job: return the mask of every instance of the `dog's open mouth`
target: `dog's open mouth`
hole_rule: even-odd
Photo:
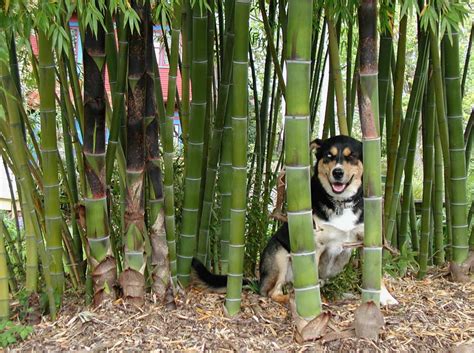
[[[347,187],[352,181],[353,177],[351,177],[351,179],[346,183],[337,182],[331,183],[332,191],[336,194],[340,194],[344,192]]]
[[[342,193],[345,189],[347,185],[348,184],[338,183],[335,183],[331,184],[333,192],[337,194],[338,194]]]

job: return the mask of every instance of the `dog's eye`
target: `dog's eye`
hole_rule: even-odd
[[[328,153],[326,157],[329,159],[332,159],[333,157],[334,156],[330,153]]]

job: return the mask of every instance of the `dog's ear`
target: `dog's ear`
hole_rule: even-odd
[[[310,149],[311,151],[315,151],[319,148],[320,148],[323,142],[323,140],[321,139],[317,139],[313,140],[310,144]]]

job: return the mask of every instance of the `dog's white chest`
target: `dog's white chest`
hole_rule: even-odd
[[[358,214],[354,213],[352,208],[347,208],[342,210],[342,213],[338,214],[334,214],[327,222],[323,222],[333,227],[346,232],[350,231],[356,227],[356,224],[359,218]]]

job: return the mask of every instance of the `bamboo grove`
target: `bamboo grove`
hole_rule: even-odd
[[[449,263],[454,281],[469,280],[464,264],[474,246],[472,161],[474,76],[471,55],[474,27],[469,21],[469,9],[461,2],[445,0],[364,1],[259,0],[153,1],[149,0],[39,1],[0,1],[0,151],[13,199],[11,214],[3,213],[0,228],[0,318],[8,317],[9,299],[24,292],[29,296],[42,292],[48,299],[47,311],[53,317],[70,290],[82,293],[85,301],[97,305],[106,299],[119,297],[142,306],[149,291],[171,306],[177,288],[191,286],[191,260],[195,256],[214,272],[229,275],[225,307],[230,316],[239,312],[243,277],[255,278],[260,251],[285,217],[289,222],[297,313],[309,321],[321,312],[320,289],[315,261],[309,190],[313,161],[310,140],[343,134],[363,140],[364,164],[365,232],[362,255],[362,300],[378,302],[383,268],[397,268],[399,276],[411,271],[423,278],[430,267]],[[278,175],[286,170],[286,196]],[[77,37],[71,29],[71,18],[78,22]],[[37,92],[38,105],[31,104],[31,92]],[[162,71],[164,57],[168,70]]]

